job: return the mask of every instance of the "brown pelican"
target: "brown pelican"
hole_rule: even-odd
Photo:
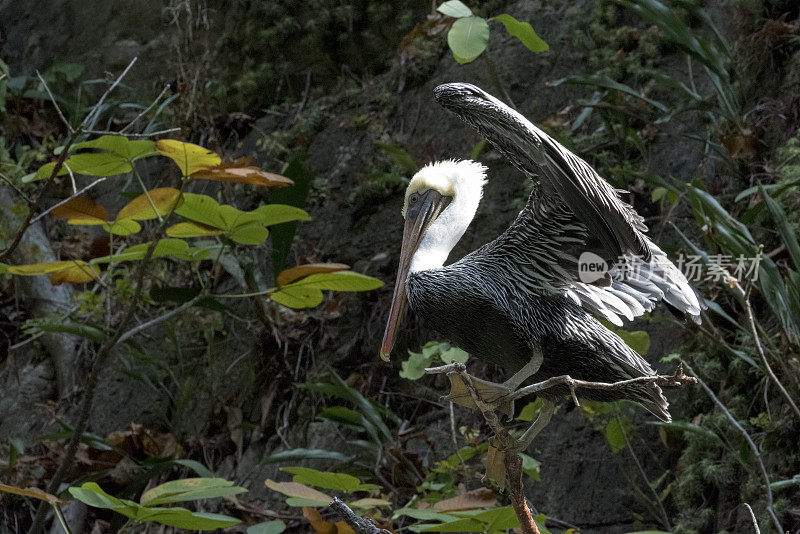
[[[405,227],[393,300],[381,350],[384,360],[389,356],[407,301],[418,316],[457,346],[479,359],[499,365],[515,374],[502,385],[483,382],[482,391],[499,402],[530,378],[536,381],[562,375],[588,381],[613,382],[655,374],[649,363],[595,317],[599,316],[617,325],[651,310],[662,299],[670,310],[699,322],[701,303],[683,275],[647,236],[643,218],[585,162],[508,106],[471,84],[455,83],[435,88],[436,101],[474,127],[534,182],[534,189],[515,221],[502,235],[454,263],[445,265],[447,258],[474,218],[486,179],[486,167],[473,161],[443,161],[425,166],[409,181],[403,211]],[[578,397],[606,401],[627,399],[640,404],[663,421],[670,421],[669,406],[658,384],[640,383],[617,391],[578,389]],[[523,449],[548,422],[557,401],[569,393],[567,386],[558,386],[540,393],[543,403],[539,418],[519,441]],[[580,270],[585,261],[603,263],[600,272],[588,277]]]

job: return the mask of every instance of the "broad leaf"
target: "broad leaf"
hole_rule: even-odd
[[[330,273],[313,274],[300,280],[286,286],[282,289],[284,290],[290,287],[299,287],[314,288],[322,290],[351,291],[369,291],[383,286],[383,282],[373,277],[350,271],[338,271]]]
[[[277,277],[276,281],[278,286],[281,287],[311,275],[319,273],[327,273],[341,271],[351,269],[348,265],[337,263],[312,263],[297,266],[283,271]]]
[[[159,508],[139,507],[136,519],[142,521],[157,522],[172,527],[194,530],[201,530],[210,531],[233,526],[242,522],[235,518],[219,514],[202,512],[196,512],[180,507]]]
[[[202,499],[228,496],[246,492],[247,488],[233,486],[233,482],[219,478],[189,478],[164,483],[145,492],[140,499],[140,503],[147,506],[153,506],[162,504]]]
[[[480,17],[472,17],[458,18],[454,23],[448,33],[447,38],[448,44],[457,61],[460,63],[470,62],[476,58],[485,50],[488,43],[489,35],[489,26],[486,20]]]
[[[258,207],[255,211],[259,216],[264,225],[268,226],[275,225],[287,222],[298,221],[310,221],[311,217],[307,212],[299,208],[292,206],[280,204],[271,204]]]
[[[447,16],[458,18],[468,17],[472,16],[472,12],[470,8],[464,4],[459,0],[449,0],[442,3],[436,10]]]
[[[248,527],[246,533],[247,534],[280,534],[286,530],[286,524],[280,520],[274,520],[260,523]]]
[[[322,291],[316,288],[301,286],[289,285],[276,292],[271,293],[268,297],[272,300],[290,308],[301,308],[314,307],[320,304],[323,299],[323,295]]]
[[[220,235],[224,233],[224,230],[211,226],[196,222],[181,222],[183,223],[178,223],[166,229],[166,234],[171,237],[183,238]]]
[[[21,488],[0,483],[0,491],[4,492],[42,500],[51,504],[63,504],[63,502],[55,496],[45,492],[37,487]]]
[[[248,166],[251,158],[241,158],[233,162],[225,162],[199,170],[191,174],[191,179],[196,180],[201,179],[225,182],[232,182],[263,186],[284,187],[295,184],[292,180],[286,177],[264,171],[254,166]]]
[[[501,23],[505,26],[507,32],[518,39],[530,50],[534,52],[541,52],[549,50],[548,44],[538,36],[532,27],[528,22],[522,22],[507,14],[501,14],[491,18]]]
[[[332,499],[327,495],[313,488],[294,482],[276,482],[270,479],[266,479],[265,484],[268,488],[288,496],[288,497],[314,503],[309,506],[328,506]],[[286,501],[292,506],[304,506],[296,500]]]
[[[332,489],[348,493],[363,490],[362,485],[357,477],[343,473],[333,473],[302,467],[285,467],[280,470],[294,474],[293,482],[320,487],[327,489]]]
[[[53,209],[50,213],[57,218],[66,219],[68,224],[77,225],[98,225],[108,220],[108,215],[107,210],[88,197],[76,197]]]
[[[151,190],[144,194],[138,196],[120,210],[117,216],[117,220],[123,219],[144,220],[155,219],[159,215],[163,216],[168,214],[175,208],[179,207],[184,203],[179,190],[172,188],[166,187]],[[157,215],[155,210],[159,211]]]
[[[83,261],[74,261],[72,266],[50,273],[49,276],[51,284],[55,286],[65,283],[83,283],[90,282],[99,278],[100,272],[98,268]]]
[[[125,236],[137,233],[141,230],[141,226],[137,221],[130,219],[120,219],[113,222],[103,224],[103,229],[108,232],[117,235]]]
[[[198,171],[221,164],[221,159],[217,154],[203,147],[194,144],[173,140],[159,140],[155,143],[159,154],[170,158],[178,165],[183,175],[188,176]]]
[[[74,154],[65,160],[64,165],[75,174],[79,174],[95,176],[108,176],[127,173],[132,170],[131,164],[124,158],[116,153],[108,152],[100,153],[84,153]],[[67,170],[62,168],[63,172],[59,172],[59,175],[68,174]]]
[[[611,447],[613,452],[615,453],[625,447],[627,442],[626,437],[630,432],[630,422],[626,419],[615,417],[607,423],[605,430],[605,436],[607,441]]]
[[[157,154],[155,141],[146,140],[130,140],[126,137],[121,135],[105,135],[96,139],[72,145],[71,150],[78,150],[88,148],[93,148],[105,150],[116,154],[129,161],[134,161],[140,158]]]

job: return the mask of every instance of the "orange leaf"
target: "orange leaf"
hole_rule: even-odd
[[[37,487],[21,488],[0,483],[0,491],[38,499],[45,501],[51,504],[64,504],[64,502],[55,496],[45,492]]]
[[[433,509],[440,512],[449,511],[470,510],[494,506],[496,503],[495,493],[490,489],[481,487],[464,493],[455,497],[437,502],[433,507]]]
[[[99,224],[108,220],[107,210],[87,197],[76,197],[61,205],[53,209],[51,212],[53,216],[63,219],[67,219],[68,224]]]
[[[322,519],[321,515],[317,509],[312,507],[302,507],[303,516],[308,520],[314,530],[319,534],[337,534],[337,526],[334,524]]]
[[[351,269],[348,265],[337,263],[311,263],[297,266],[283,271],[277,276],[277,283],[279,287],[283,286],[313,274],[334,272]]]
[[[191,179],[202,179],[219,181],[224,182],[232,182],[264,186],[284,187],[295,184],[291,179],[275,174],[264,171],[254,166],[247,166],[251,158],[241,158],[233,162],[224,162],[214,166],[210,166],[195,172],[191,175]]]
[[[123,207],[117,215],[117,220],[122,219],[145,220],[157,218],[153,205],[157,208],[159,214],[163,216],[169,213],[183,202],[180,198],[180,191],[173,188],[165,187],[151,190],[133,199],[130,203]]]
[[[52,285],[60,285],[64,283],[80,283],[89,282],[98,278],[100,273],[96,267],[82,261],[74,261],[70,267],[50,273],[49,277]]]

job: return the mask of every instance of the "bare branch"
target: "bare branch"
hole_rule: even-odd
[[[31,220],[30,224],[33,224],[51,212],[55,209],[87,191],[105,180],[109,177],[101,177],[85,187],[75,193],[69,197],[57,203],[41,213]]]
[[[182,130],[177,127],[175,128],[171,128],[148,133],[125,133],[124,135],[128,137],[150,137],[174,132]],[[85,130],[85,132],[90,134],[97,135],[122,135],[122,132],[113,131],[95,130]]]
[[[108,96],[117,86],[136,62],[139,57],[134,57],[128,65],[111,86],[106,91],[92,109],[86,116],[79,127],[79,129],[84,129],[88,124],[89,120],[100,108]]]
[[[160,316],[135,327],[127,331],[120,336],[116,344],[120,344],[124,342],[128,339],[142,331],[154,326],[178,314],[196,304],[205,295],[201,293],[178,307]]]
[[[142,111],[119,132],[120,134],[124,134],[127,130],[143,116],[159,102],[166,92],[170,89],[170,85],[168,83],[162,90],[153,102],[146,108]],[[135,135],[134,133],[129,135]]]
[[[329,506],[332,512],[349,526],[358,534],[391,534],[387,530],[379,528],[368,519],[360,517],[353,512],[346,504],[336,497],[334,497]]]
[[[67,126],[68,130],[72,133],[75,131],[71,125],[67,120],[61,110],[57,102],[48,85],[44,79],[41,75],[37,69],[36,73],[39,79],[43,85],[57,111],[57,112],[63,123]]]

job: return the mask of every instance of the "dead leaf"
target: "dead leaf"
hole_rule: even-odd
[[[145,456],[156,458],[163,458],[171,456],[177,452],[178,446],[177,441],[171,433],[158,433],[144,427],[140,424],[132,423],[128,429],[115,431],[109,434],[105,440],[108,445],[124,452],[134,458],[141,458]]]
[[[193,180],[203,179],[224,182],[231,182],[263,186],[284,187],[294,184],[294,181],[283,176],[264,171],[254,166],[249,166],[251,158],[241,158],[232,162],[224,162],[217,165],[207,167],[196,171],[189,177]]]
[[[74,224],[78,225],[85,224],[100,224],[108,220],[108,214],[106,209],[88,197],[76,197],[61,205],[53,209],[50,213],[55,217],[67,220],[68,224]]]
[[[464,493],[455,497],[434,503],[433,509],[441,512],[465,510],[470,510],[494,506],[496,502],[495,494],[491,489],[482,487]]]
[[[0,483],[0,491],[37,499],[45,501],[51,504],[65,504],[65,502],[50,494],[36,487],[20,488]]]
[[[497,440],[494,440],[489,446],[486,458],[484,462],[486,469],[486,477],[497,485],[501,492],[505,487],[505,461],[506,452],[499,449]]]
[[[334,524],[322,519],[320,512],[316,508],[310,507],[302,507],[302,512],[304,517],[311,525],[315,532],[319,534],[337,534],[337,526]]]
[[[732,158],[741,159],[749,159],[756,155],[758,147],[758,140],[749,127],[745,126],[735,133],[723,136],[721,140],[723,144]]]
[[[279,287],[284,286],[313,274],[334,272],[351,269],[348,265],[337,263],[310,263],[301,265],[282,271],[277,277],[277,283]]]

